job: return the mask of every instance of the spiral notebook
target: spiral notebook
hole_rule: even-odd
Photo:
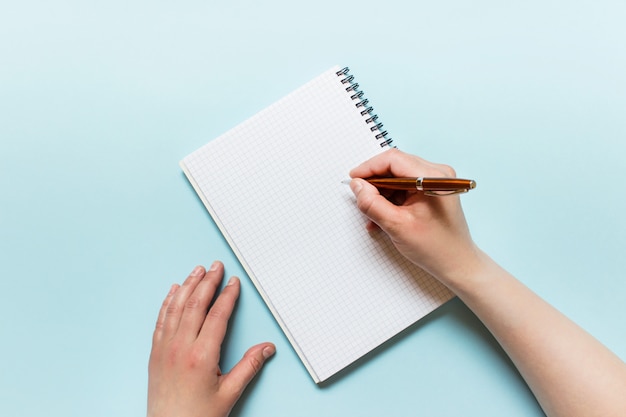
[[[349,187],[342,182],[353,167],[390,147],[391,140],[349,70],[336,67],[325,72],[229,131],[184,158],[181,167],[315,382],[324,381],[376,348],[451,298],[449,290],[423,271],[404,259],[395,249],[383,233],[370,234],[365,228],[366,220],[357,208]]]

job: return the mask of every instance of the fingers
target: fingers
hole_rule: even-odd
[[[257,373],[261,370],[267,359],[275,354],[275,346],[271,343],[262,343],[252,347],[245,353],[243,357],[232,369],[225,377],[223,383],[228,392],[235,396],[234,401],[238,398]]]
[[[165,310],[165,316],[163,322],[163,328],[162,332],[164,337],[172,337],[178,329],[186,301],[197,285],[204,276],[205,272],[204,268],[201,266],[197,266],[190,274],[181,286],[177,289]]]
[[[170,289],[166,297],[163,302],[159,312],[153,336],[153,344],[158,343],[161,339],[163,334],[163,330],[166,314],[167,309],[172,299],[174,294],[180,286],[177,284],[173,284]]]
[[[353,169],[350,173],[351,178],[367,178],[377,176],[387,176],[391,175],[396,177],[411,176],[417,175],[409,155],[403,153],[395,149],[391,149],[372,158]]]
[[[377,176],[412,177],[428,176],[437,177],[455,177],[456,175],[454,171],[451,167],[444,165],[432,163],[416,156],[404,153],[394,148],[380,154],[372,158],[353,169],[350,173],[351,178],[367,178]]]
[[[158,330],[155,330],[155,338],[172,338],[179,330],[184,332],[185,337],[195,339],[201,327],[208,308],[223,275],[223,265],[219,262],[215,262],[209,271],[205,271],[204,267],[198,266],[192,271],[181,286],[175,284],[163,303],[157,322]]]
[[[198,336],[198,342],[206,347],[209,356],[217,363],[219,361],[220,347],[226,333],[228,323],[240,291],[240,283],[238,278],[232,277],[222,291],[211,307],[203,322],[202,327]]]
[[[381,195],[377,188],[360,178],[356,178],[351,181],[350,186],[356,197],[358,209],[373,222],[387,232],[392,227],[391,222],[396,222],[403,216],[403,212],[397,206]],[[368,225],[368,230],[374,230],[373,225]]]
[[[153,342],[166,338],[171,338],[175,336],[186,339],[191,342],[197,339],[215,359],[216,363],[219,359],[219,350],[227,328],[228,322],[239,294],[239,280],[233,276],[229,282],[210,309],[209,308],[223,277],[224,269],[222,262],[215,261],[207,272],[202,266],[196,267],[181,286],[173,285],[162,305],[158,318],[153,338]]]
[[[222,263],[216,261],[198,282],[193,290],[184,301],[184,309],[180,319],[179,331],[181,335],[191,341],[196,339],[205,320],[211,302],[216,293],[218,287],[222,280],[224,268]]]

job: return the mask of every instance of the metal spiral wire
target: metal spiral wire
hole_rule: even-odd
[[[354,81],[354,76],[348,73],[350,68],[346,67],[336,72],[336,76],[343,77],[340,83],[349,85],[345,89],[347,93],[349,93],[352,100],[356,101],[355,106],[360,112],[361,116],[366,117],[365,122],[369,125],[372,132],[379,132],[374,136],[376,140],[379,140],[380,147],[391,146],[393,139],[387,137],[388,133],[387,131],[382,130],[383,125],[381,122],[377,122],[378,116],[373,113],[373,107],[369,105],[369,100],[364,97],[364,92],[359,89],[359,84]]]

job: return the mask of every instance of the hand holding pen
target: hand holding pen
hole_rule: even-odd
[[[445,282],[445,276],[454,275],[454,270],[470,262],[474,255],[475,247],[470,235],[461,206],[459,197],[433,198],[427,195],[439,195],[443,192],[448,194],[471,189],[475,187],[474,181],[456,179],[456,172],[447,165],[435,164],[418,157],[406,154],[396,149],[391,149],[365,162],[352,170],[350,186],[355,195],[358,208],[369,220],[366,227],[372,231],[379,228],[386,233],[399,251],[412,262],[425,269]],[[374,178],[386,181],[385,187],[372,184]],[[388,190],[391,185],[398,186],[393,190]],[[415,191],[396,192],[402,190],[410,189]]]
[[[547,415],[556,416],[623,415],[626,408],[626,363],[498,265],[472,241],[458,197],[436,198],[424,196],[425,192],[413,191],[384,191],[383,187],[377,188],[362,178],[393,177],[390,182],[402,177],[413,177],[399,186],[416,189],[412,178],[423,175],[422,187],[426,178],[455,179],[456,173],[449,166],[432,163],[396,150],[390,150],[367,161],[351,171],[351,187],[356,197],[357,206],[369,220],[389,236],[389,240],[405,257],[431,274],[456,294],[476,315],[491,332],[511,359],[532,390]],[[576,395],[581,401],[562,401]],[[559,352],[559,361],[554,361],[554,352]]]

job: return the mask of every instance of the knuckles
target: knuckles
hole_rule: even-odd
[[[443,174],[444,177],[456,178],[457,174],[453,167],[450,166],[445,164],[439,164],[438,167]]]
[[[183,368],[188,370],[197,369],[206,369],[208,362],[208,352],[202,345],[187,345],[181,340],[173,340],[167,347],[159,352],[161,357],[169,368]],[[150,365],[156,366],[158,365],[152,363],[154,358],[151,358]]]
[[[174,316],[178,314],[181,310],[181,308],[178,304],[174,303],[169,303],[169,304],[166,309],[166,317],[169,316]]]
[[[217,320],[217,321],[225,319],[227,320],[229,317],[226,311],[223,309],[216,305],[211,308],[207,314],[208,319],[213,320]]]
[[[248,356],[247,361],[249,365],[254,372],[255,375],[259,372],[263,365],[262,361],[259,360],[256,356],[252,355]]]
[[[190,349],[189,353],[186,358],[185,364],[188,369],[203,369],[207,367],[207,363],[208,359],[206,349],[194,346]]]
[[[178,363],[181,356],[181,348],[180,344],[176,341],[172,341],[169,345],[164,353],[165,361],[170,367],[174,367]]]
[[[202,307],[202,303],[201,299],[197,296],[195,295],[191,295],[187,301],[186,300],[185,307],[187,309],[197,309],[198,307]]]

